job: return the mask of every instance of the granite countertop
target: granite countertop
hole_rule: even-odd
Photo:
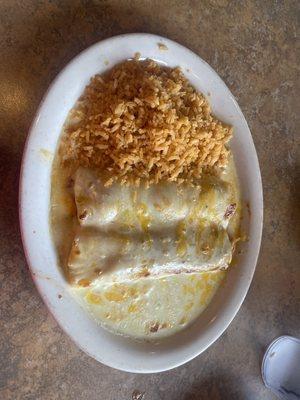
[[[260,375],[260,364],[265,347],[276,337],[283,334],[299,335],[300,322],[300,245],[300,191],[299,78],[299,55],[296,51],[299,4],[297,0],[274,1],[182,0],[127,0],[90,1],[86,0],[1,0],[0,5],[0,114],[0,272],[1,276],[0,307],[0,398],[4,400],[55,399],[76,399],[131,400],[135,390],[145,392],[144,400],[256,399],[265,400],[275,398],[263,385]],[[131,374],[114,370],[100,364],[80,351],[62,331],[46,309],[30,277],[21,244],[18,222],[17,205],[18,181],[22,152],[27,133],[37,107],[50,82],[65,64],[80,51],[96,41],[125,32],[149,32],[169,37],[190,48],[208,62],[222,77],[237,99],[249,124],[259,157],[264,187],[265,215],[262,247],[254,279],[246,299],[238,314],[226,332],[206,352],[187,364],[169,372],[150,375]]]

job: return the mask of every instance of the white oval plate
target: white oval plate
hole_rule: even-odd
[[[53,82],[40,105],[28,137],[23,156],[20,185],[20,219],[22,238],[26,257],[36,285],[45,303],[59,324],[81,349],[102,363],[121,370],[144,373],[164,371],[180,365],[190,360],[205,350],[224,332],[238,311],[245,297],[252,279],[256,264],[261,240],[263,213],[262,185],[258,161],[251,135],[245,119],[233,96],[222,80],[210,66],[190,50],[170,40],[150,34],[129,34],[111,38],[95,44],[81,53],[68,64]],[[171,67],[180,66],[186,76],[195,87],[208,96],[214,112],[220,119],[234,126],[234,136],[231,142],[231,146],[235,159],[240,180],[243,199],[248,202],[251,209],[251,218],[243,220],[249,240],[243,244],[243,253],[238,259],[238,265],[230,269],[225,283],[220,289],[209,306],[193,325],[184,331],[164,340],[159,344],[136,342],[130,339],[114,335],[97,325],[77,303],[69,292],[67,284],[57,262],[55,250],[50,236],[49,219],[50,181],[52,162],[63,124],[69,111],[83,91],[92,75],[103,72],[122,60],[133,57],[136,52],[140,52],[142,58],[151,58]],[[166,44],[167,50],[160,49],[158,43]]]

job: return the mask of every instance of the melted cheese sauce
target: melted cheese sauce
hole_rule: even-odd
[[[104,326],[112,332],[134,337],[139,339],[160,338],[173,334],[181,330],[197,317],[208,305],[225,275],[225,270],[207,273],[174,275],[158,279],[150,278],[144,278],[137,281],[107,285],[96,284],[88,288],[74,288],[73,292],[83,306],[89,311],[96,321],[100,321]]]
[[[74,296],[99,324],[115,333],[141,339],[156,339],[171,335],[183,329],[194,321],[208,305],[226,275],[226,271],[218,271],[172,275],[159,278],[144,277],[134,281],[127,281],[120,283],[106,283],[96,279],[92,283],[82,280],[79,285],[70,287]],[[52,177],[51,208],[50,214],[53,240],[57,250],[59,264],[64,269],[67,279],[70,280],[67,264],[67,260],[78,224],[76,216],[76,207],[71,179],[75,168],[71,166],[61,167],[61,158],[59,151],[54,160]],[[227,168],[222,174],[222,179],[233,185],[232,202],[237,204],[236,212],[229,224],[228,231],[232,241],[239,236],[239,227],[241,212],[241,205],[234,163],[232,157]],[[180,222],[177,227],[176,233],[179,239],[175,244],[178,254],[184,254],[186,250],[185,225]],[[146,233],[150,222],[146,210],[146,204],[140,204],[137,208],[137,216]],[[213,199],[205,199],[205,204],[210,204]]]

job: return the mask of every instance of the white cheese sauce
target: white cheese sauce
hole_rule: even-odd
[[[100,324],[115,333],[141,339],[156,339],[171,335],[183,329],[194,321],[203,311],[207,307],[224,278],[227,272],[222,270],[185,274],[169,275],[161,277],[144,277],[134,280],[114,283],[97,279],[89,280],[81,279],[80,284],[72,284],[72,291],[75,297],[80,303],[93,317]],[[61,156],[59,150],[53,164],[50,214],[53,240],[57,250],[59,264],[64,270],[67,279],[72,283],[72,278],[67,264],[69,255],[78,225],[72,178],[75,171],[73,166],[63,167],[61,163]],[[231,241],[238,239],[241,210],[241,205],[236,173],[232,156],[229,165],[221,175],[221,179],[231,184],[232,190],[230,202],[236,204],[236,211],[227,228]]]

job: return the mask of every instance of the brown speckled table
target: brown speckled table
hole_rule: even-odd
[[[300,189],[299,184],[300,144],[299,121],[299,47],[297,52],[297,39],[300,9],[298,0],[256,1],[201,0],[180,1],[154,0],[103,1],[73,0],[0,0],[0,282],[0,398],[4,400],[72,399],[130,400],[135,389],[145,393],[144,400],[243,399],[255,400],[274,399],[273,395],[263,386],[260,376],[260,363],[264,349],[272,339],[281,334],[300,335]],[[25,261],[20,239],[17,210],[18,181],[21,157],[27,132],[41,97],[56,74],[73,56],[92,43],[116,34],[141,31],[160,34],[175,40],[189,47],[209,63],[220,74],[236,97],[250,125],[260,161],[264,186],[265,212],[264,231],[261,252],[254,279],[246,299],[236,318],[221,338],[204,353],[184,366],[165,373],[150,375],[137,375],[116,371],[98,363],[81,352],[61,330],[46,309],[33,284]]]

